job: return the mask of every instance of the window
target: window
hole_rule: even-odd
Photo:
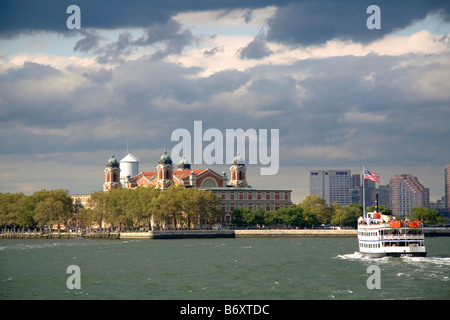
[[[211,178],[208,178],[204,180],[201,186],[203,187],[201,188],[208,188],[217,187],[217,184],[215,180]]]

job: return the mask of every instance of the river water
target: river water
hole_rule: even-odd
[[[77,239],[29,240],[0,240],[0,299],[117,299],[121,300],[164,299],[198,300],[223,299],[242,300],[357,299],[450,299],[450,237],[426,238],[428,256],[424,258],[392,258],[370,259],[357,253],[357,238],[273,238],[215,239],[145,240],[95,240]],[[380,288],[368,288],[368,282],[373,273],[369,271],[374,265],[378,267]],[[68,289],[67,280],[74,276],[71,283],[79,283],[80,289]],[[73,274],[66,269],[74,264],[80,271]]]

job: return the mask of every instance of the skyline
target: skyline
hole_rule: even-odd
[[[165,147],[170,151],[178,143],[171,141],[172,131],[182,128],[193,133],[194,121],[202,121],[204,128],[216,128],[224,134],[227,129],[279,129],[279,169],[276,175],[260,176],[261,165],[248,165],[249,183],[258,189],[268,185],[292,189],[292,202],[297,203],[309,194],[309,170],[341,169],[361,173],[363,167],[380,175],[382,185],[388,184],[391,177],[402,173],[414,175],[430,190],[430,200],[435,201],[444,196],[444,166],[450,163],[450,36],[450,4],[445,1],[411,1],[407,4],[389,1],[268,1],[216,1],[209,3],[190,1],[126,1],[109,1],[108,5],[84,1],[1,1],[0,9],[0,192],[31,192],[42,189],[64,188],[73,193],[88,193],[102,189],[104,165],[113,152],[120,161],[128,151],[140,158],[140,171],[153,171]],[[368,5],[377,4],[381,10],[381,30],[369,30],[366,25]],[[81,29],[68,30],[66,9],[73,3],[81,8]],[[194,169],[205,167],[228,172],[229,165],[192,164]]]

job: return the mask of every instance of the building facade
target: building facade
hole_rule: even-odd
[[[310,194],[320,196],[318,197],[324,198],[329,205],[336,202],[341,206],[345,206],[352,203],[352,195],[351,191],[352,183],[351,170],[310,170]]]
[[[429,189],[424,187],[417,178],[408,174],[399,174],[390,179],[390,200],[391,204],[390,207],[394,215],[403,216],[407,216],[414,207],[429,207]]]
[[[103,186],[103,191],[108,191],[115,188],[134,188],[144,186],[153,186],[163,190],[168,188],[172,185],[181,185],[188,188],[196,188],[210,190],[220,198],[222,213],[221,222],[227,223],[231,222],[233,210],[240,208],[256,209],[260,207],[267,211],[273,211],[283,208],[288,208],[292,205],[291,198],[292,190],[266,189],[258,189],[250,187],[247,181],[246,164],[238,154],[234,159],[230,169],[230,180],[225,172],[219,173],[209,168],[197,169],[192,169],[190,164],[184,158],[175,169],[170,155],[165,151],[159,160],[155,171],[137,173],[139,161],[135,156],[129,154],[119,162],[113,155],[107,162],[105,170],[105,182]],[[87,205],[90,195],[85,194],[81,195],[72,195],[74,205],[77,209]]]

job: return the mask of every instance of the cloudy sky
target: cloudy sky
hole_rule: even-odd
[[[195,121],[202,121],[203,131],[213,127],[225,135],[226,129],[279,129],[279,172],[272,176],[260,175],[260,164],[250,165],[248,179],[252,186],[260,188],[287,188],[293,190],[293,202],[300,202],[309,192],[309,169],[346,169],[358,174],[364,167],[381,175],[381,183],[386,185],[394,174],[408,173],[416,176],[430,190],[432,201],[444,195],[443,178],[444,166],[450,162],[450,3],[445,0],[385,1],[381,0],[215,1],[94,1],[90,0],[44,1],[1,0],[0,9],[0,192],[23,192],[28,194],[40,189],[65,188],[72,193],[86,193],[102,189],[104,165],[113,152],[119,160],[126,155],[127,149],[140,159],[140,171],[153,171],[165,147],[170,151],[178,143],[171,140],[172,131],[183,128],[193,133]],[[65,11],[70,4],[79,5],[82,29],[68,29],[66,22],[71,15]],[[366,10],[372,4],[379,5],[381,29],[368,29],[367,22],[373,13]],[[196,164],[193,168],[209,167],[229,173],[229,164],[212,165]]]

